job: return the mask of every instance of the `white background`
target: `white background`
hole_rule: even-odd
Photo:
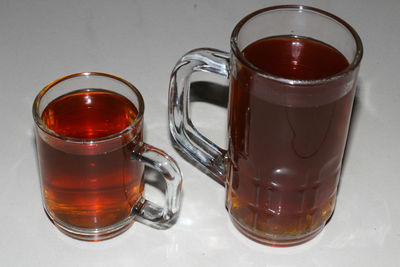
[[[247,14],[257,9],[284,2],[279,1],[231,0],[145,0],[86,0],[0,0],[0,114],[1,118],[0,189],[0,266],[400,266],[400,164],[399,160],[400,110],[399,70],[400,66],[400,0],[331,0],[305,1],[301,3],[324,9],[348,21],[360,34],[365,48],[350,136],[336,210],[331,221],[317,238],[303,245],[290,248],[273,248],[257,244],[245,238],[232,226],[224,206],[224,188],[192,166],[173,148],[169,136],[167,118],[167,98],[170,72],[179,57],[193,48],[208,47],[229,50],[229,38],[234,25]],[[110,240],[96,243],[78,241],[61,234],[46,216],[42,207],[31,111],[34,96],[49,82],[68,74],[83,71],[98,71],[111,73],[131,81],[142,93],[146,103],[145,122],[145,141],[166,151],[176,158],[184,174],[184,194],[181,215],[176,225],[164,232],[136,223],[122,235]],[[194,115],[198,128],[216,142],[224,144],[226,109],[218,107],[210,107]]]

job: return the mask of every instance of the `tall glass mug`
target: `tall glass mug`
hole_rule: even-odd
[[[33,115],[36,125],[36,137],[38,157],[41,174],[41,185],[44,208],[49,217],[60,230],[69,235],[78,239],[96,241],[110,238],[121,233],[129,227],[135,219],[157,228],[166,228],[172,225],[177,218],[180,207],[181,173],[175,161],[164,152],[143,142],[143,123],[144,103],[140,92],[130,83],[118,77],[107,74],[90,72],[73,74],[54,81],[45,87],[37,96],[33,105]],[[166,183],[165,198],[165,206],[162,207],[144,198],[144,166],[152,167],[162,174]]]
[[[226,184],[226,207],[233,222],[239,231],[251,239],[271,246],[292,246],[308,241],[319,233],[333,213],[353,103],[359,66],[363,53],[361,40],[353,28],[343,20],[327,12],[309,7],[292,5],[270,7],[255,12],[242,19],[234,28],[231,38],[231,53],[211,49],[196,49],[183,56],[177,64],[171,76],[169,102],[169,117],[171,134],[180,149],[207,168],[218,179]],[[193,72],[206,72],[220,75],[230,80],[228,111],[228,143],[227,152],[199,133],[190,118],[190,77]]]

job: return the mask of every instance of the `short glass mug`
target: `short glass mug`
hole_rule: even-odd
[[[178,148],[201,165],[226,186],[226,207],[234,224],[239,231],[251,239],[272,246],[290,246],[303,243],[315,237],[323,228],[333,213],[353,103],[359,66],[363,52],[361,40],[355,30],[343,20],[329,13],[312,7],[290,5],[271,7],[256,11],[242,19],[232,31],[230,53],[208,48],[192,50],[180,59],[173,70],[170,81],[169,110],[170,132]],[[229,79],[228,124],[228,139],[227,150],[222,149],[200,133],[195,127],[190,116],[190,77],[195,72],[213,73]],[[309,69],[307,64],[317,64]]]
[[[99,241],[113,237],[125,231],[136,220],[159,229],[170,227],[176,220],[180,209],[182,176],[179,168],[174,159],[162,151],[143,142],[143,127],[144,101],[139,91],[132,84],[121,78],[106,73],[86,72],[73,74],[59,79],[49,84],[37,95],[33,105],[33,117],[36,124],[36,138],[38,158],[41,175],[41,185],[44,208],[48,216],[61,231],[74,238],[90,241]],[[144,166],[156,169],[165,180],[165,206],[162,207],[144,198]]]

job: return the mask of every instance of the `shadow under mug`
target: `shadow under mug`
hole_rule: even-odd
[[[363,52],[361,40],[353,28],[343,20],[329,13],[312,7],[291,5],[271,7],[256,11],[242,19],[232,31],[230,53],[208,48],[196,49],[187,53],[178,61],[171,75],[169,101],[169,114],[170,132],[179,149],[206,168],[217,180],[226,185],[226,207],[235,227],[246,236],[261,243],[274,246],[292,246],[308,241],[319,233],[333,213],[353,103],[359,66]],[[226,150],[216,145],[197,130],[190,116],[190,78],[194,72],[214,73],[230,80],[228,110],[228,146]],[[330,62],[332,53],[339,56],[347,64],[334,73],[315,78],[313,71],[317,73],[323,69],[332,67]],[[320,64],[316,70],[301,69],[304,57],[311,64]],[[289,76],[282,75],[274,67],[284,69],[291,66]],[[276,41],[277,45],[264,49],[256,48]],[[283,42],[289,41],[289,49],[284,51]],[[307,56],[306,45],[313,45]],[[273,53],[267,49],[275,49]]]
[[[130,83],[118,77],[106,73],[86,72],[73,74],[59,79],[46,86],[37,96],[33,105],[33,117],[36,124],[36,143],[41,176],[41,185],[44,208],[48,216],[60,230],[68,235],[81,240],[96,241],[107,239],[122,233],[136,220],[159,229],[170,227],[176,220],[180,209],[182,175],[176,162],[166,153],[143,142],[143,125],[144,101],[139,91]],[[162,207],[144,198],[144,166],[148,166],[159,172],[165,181],[165,205]]]

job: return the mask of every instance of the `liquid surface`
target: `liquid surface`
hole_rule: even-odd
[[[104,142],[96,146],[93,153],[89,143],[76,144],[71,148],[67,143],[53,142],[49,139],[44,139],[38,134],[38,148],[42,179],[43,195],[46,209],[52,218],[75,227],[95,229],[113,225],[128,217],[132,208],[141,195],[143,188],[142,176],[144,168],[137,162],[130,160],[131,153],[138,141],[142,140],[142,131],[135,129],[129,134],[137,138],[117,140],[119,146],[109,146],[110,142]],[[75,138],[92,139],[104,137],[117,133],[123,130],[135,120],[137,113],[137,109],[129,100],[122,96],[109,91],[99,90],[85,90],[71,93],[55,100],[46,107],[42,114],[42,119],[48,128],[61,135]]]
[[[289,239],[304,236],[317,229],[326,222],[333,212],[338,182],[354,93],[354,87],[342,97],[331,99],[329,103],[317,104],[319,99],[307,98],[298,106],[282,105],[269,101],[267,97],[261,98],[272,85],[281,86],[282,94],[289,88],[286,84],[278,85],[270,80],[258,77],[246,68],[238,68],[237,74],[232,76],[229,108],[229,144],[228,149],[229,167],[227,185],[227,208],[236,223],[251,235],[267,239]],[[276,76],[302,80],[323,78],[339,72],[347,67],[348,63],[344,56],[328,45],[312,40],[287,36],[260,40],[244,49],[243,54],[254,66]],[[343,90],[333,83],[325,86],[327,90]],[[312,92],[313,88],[305,88]],[[285,99],[285,94],[280,98]]]
[[[342,54],[332,47],[320,42],[311,39],[288,37],[278,37],[274,38],[269,38],[258,41],[250,45],[243,50],[243,55],[255,66],[261,70],[276,76],[290,79],[309,80],[325,78],[335,74],[341,71],[347,67],[348,63],[346,59]]]
[[[136,117],[137,113],[137,109],[130,101],[123,96],[102,90],[83,90],[59,98],[49,104],[43,112],[41,117],[43,122],[48,128],[61,135],[74,138],[89,139],[94,139],[108,136],[122,131],[132,123]]]

